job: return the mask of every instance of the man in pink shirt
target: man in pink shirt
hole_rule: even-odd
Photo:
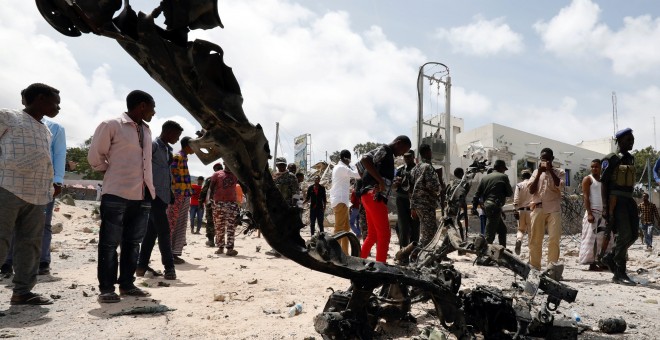
[[[214,254],[223,254],[225,247],[227,256],[236,256],[238,253],[234,248],[235,231],[239,212],[239,207],[237,201],[237,192],[236,188],[237,182],[237,178],[225,164],[224,169],[216,172],[212,175],[210,183],[210,194],[213,200],[213,217],[215,228],[215,243],[218,249]]]
[[[119,117],[102,122],[97,128],[93,136],[88,155],[89,164],[94,170],[104,173],[100,211],[101,221],[98,250],[99,249],[97,273],[100,293],[98,301],[102,303],[120,302],[120,298],[115,292],[114,284],[118,282],[120,294],[141,297],[149,296],[150,294],[136,287],[134,283],[140,243],[145,233],[151,207],[152,198],[156,197],[152,172],[152,143],[151,132],[146,122],[150,122],[155,113],[155,103],[153,97],[146,92],[135,90],[128,94],[126,101],[128,110]],[[121,258],[118,259],[117,247],[121,244]]]

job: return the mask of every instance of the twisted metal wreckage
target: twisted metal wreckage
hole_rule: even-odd
[[[325,338],[373,338],[379,320],[415,319],[410,315],[411,304],[432,301],[438,318],[443,327],[460,339],[469,339],[480,333],[487,338],[524,338],[530,336],[558,338],[577,338],[577,328],[574,323],[554,319],[553,314],[561,301],[574,302],[577,291],[548,277],[522,262],[501,246],[489,245],[480,237],[467,241],[462,241],[451,219],[444,219],[433,241],[418,253],[416,261],[406,265],[389,265],[359,258],[359,241],[351,232],[331,236],[321,233],[306,242],[299,234],[303,224],[296,209],[289,206],[275,186],[268,168],[270,149],[262,127],[249,122],[242,108],[243,100],[239,85],[230,68],[223,61],[223,49],[205,40],[188,41],[187,33],[192,29],[211,29],[221,25],[216,0],[163,1],[151,14],[136,13],[126,0],[76,0],[36,0],[38,8],[45,19],[62,34],[74,37],[86,32],[113,38],[200,123],[205,133],[190,144],[205,165],[221,157],[247,188],[254,218],[268,243],[281,254],[307,268],[348,279],[352,282],[348,290],[332,292],[323,311],[314,320],[316,330]],[[488,257],[499,265],[508,268],[525,280],[508,296],[495,287],[480,286],[471,290],[460,290],[461,274],[451,264],[442,262],[448,253],[456,250]],[[344,255],[336,239],[347,237],[351,244],[351,256]],[[533,301],[538,291],[543,291],[547,298],[545,303],[535,305]],[[166,28],[159,27],[153,20],[161,14],[165,17]],[[484,170],[474,166],[471,171]]]

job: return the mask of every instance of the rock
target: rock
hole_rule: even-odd
[[[258,279],[254,278],[256,279],[253,279],[247,282],[247,284],[256,284],[258,281]]]
[[[653,304],[658,304],[658,301],[655,299],[647,299],[643,301],[646,303]]]
[[[61,297],[61,295],[53,294],[51,294],[50,297],[55,300],[60,299]]]
[[[162,281],[159,281],[157,285],[157,286],[162,287],[170,287],[170,284]]]
[[[95,238],[92,239],[87,243],[92,244],[96,244],[97,242]]]
[[[214,301],[224,302],[226,298],[226,296],[222,294],[215,294],[214,297]]]
[[[64,213],[61,215],[68,219],[71,219],[72,217],[72,215],[67,213]]]
[[[598,322],[598,326],[601,331],[608,334],[619,333],[624,333],[627,327],[626,321],[622,318],[607,318],[605,319],[600,319]]]
[[[58,234],[62,232],[63,230],[63,224],[60,222],[59,222],[55,224],[51,227],[52,234]]]
[[[75,201],[73,197],[69,194],[64,194],[60,199],[61,202],[67,205],[71,206],[75,206]]]
[[[69,287],[69,289],[75,289],[79,286],[75,283],[72,283]]]
[[[60,259],[68,259],[70,256],[64,253],[61,253],[59,256]]]
[[[84,291],[82,292],[84,297],[88,297],[91,295],[85,291]]]
[[[88,227],[84,227],[82,230],[82,232],[87,233],[93,233],[93,230],[92,229]]]

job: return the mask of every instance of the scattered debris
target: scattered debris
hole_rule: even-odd
[[[61,295],[53,294],[51,294],[50,297],[55,300],[60,299],[61,297]]]
[[[243,269],[247,269],[248,267],[244,265],[240,265],[240,267],[238,268]]]
[[[291,307],[295,305],[297,303],[294,301],[290,301],[286,303],[286,307]]]
[[[270,309],[262,309],[263,313],[268,314],[266,315],[279,314],[281,313],[279,309],[278,310]]]
[[[92,296],[90,294],[85,291],[82,292],[84,297],[87,297]]]
[[[254,278],[256,279],[253,279],[247,282],[247,284],[256,284],[258,281],[258,279]]]
[[[159,281],[157,285],[157,286],[162,287],[170,287],[170,283],[162,282],[164,281]]]
[[[52,234],[58,234],[62,232],[63,230],[63,224],[60,222],[59,222],[52,225],[51,230]]]
[[[98,241],[94,238],[92,239],[87,243],[92,244],[96,244],[97,242]]]
[[[144,281],[139,284],[144,287],[149,287],[149,284],[146,282]]]
[[[194,260],[202,260],[202,258],[198,257],[194,257]]]
[[[166,312],[170,311],[174,311],[177,309],[170,308],[164,305],[157,305],[153,306],[145,306],[133,307],[129,309],[125,309],[119,312],[114,313],[110,313],[111,316],[132,315],[153,314],[157,314]],[[188,314],[188,316],[192,316],[192,314]]]
[[[65,213],[61,215],[68,219],[71,219],[72,217],[72,215],[67,213]]]
[[[605,319],[600,319],[598,322],[598,326],[600,331],[608,334],[621,333],[625,332],[627,325],[626,321],[622,318],[607,318]]]
[[[78,284],[74,283],[72,283],[69,287],[69,289],[76,289],[78,286]]]
[[[260,252],[261,248],[261,246],[257,245],[256,248],[256,252]]]
[[[93,233],[93,230],[92,229],[88,227],[84,227],[82,230],[82,232],[87,233]]]
[[[224,302],[226,298],[225,295],[221,294],[216,294],[218,295],[214,295],[214,301]]]
[[[67,259],[71,256],[64,253],[61,253],[59,256],[60,259]]]
[[[60,201],[65,204],[71,206],[75,206],[75,201],[73,197],[69,194],[66,194],[61,196]]]
[[[643,301],[643,302],[651,304],[658,304],[658,301],[655,299],[647,299]]]
[[[97,260],[94,258],[90,258],[89,257],[88,262],[94,262]]]
[[[644,268],[640,268],[636,270],[637,274],[644,274],[650,272],[646,269]]]

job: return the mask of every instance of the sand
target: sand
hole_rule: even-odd
[[[263,238],[241,234],[235,239],[238,256],[214,255],[214,249],[205,246],[205,235],[188,234],[183,256],[187,263],[176,267],[178,280],[169,281],[149,275],[136,279],[136,284],[153,294],[147,298],[125,297],[117,304],[98,304],[97,299],[96,261],[99,223],[92,215],[96,202],[76,201],[77,207],[58,204],[59,210],[54,213],[54,223],[62,222],[63,232],[53,235],[51,274],[40,277],[34,292],[57,298],[52,306],[10,306],[11,280],[2,278],[0,294],[0,337],[89,339],[102,338],[170,339],[174,338],[209,339],[322,339],[313,326],[313,317],[321,312],[332,289],[344,290],[350,285],[348,280],[313,271],[285,258],[276,258],[263,254],[269,247]],[[576,302],[571,305],[562,302],[555,317],[570,316],[572,309],[581,314],[583,326],[595,327],[599,318],[622,316],[628,323],[628,329],[624,334],[608,335],[592,331],[582,332],[580,339],[653,339],[659,337],[660,287],[656,281],[660,275],[660,258],[656,251],[647,254],[639,241],[632,247],[629,256],[629,274],[641,268],[647,272],[631,275],[644,284],[634,288],[612,284],[609,272],[589,272],[577,263],[579,235],[562,238],[562,257],[566,266],[564,273],[565,283],[579,290]],[[502,268],[473,266],[474,257],[451,254],[457,269],[464,273],[462,290],[484,283],[506,289],[517,279],[511,272]],[[413,305],[412,315],[417,318],[418,324],[384,325],[380,331],[382,338],[410,338],[419,334],[424,327],[443,328],[427,311],[433,308],[430,304]],[[163,305],[176,310],[159,314],[116,316],[110,314],[135,307]],[[304,312],[293,317],[288,317],[289,305],[302,302]],[[151,265],[155,269],[163,270],[156,246]],[[394,232],[389,254],[393,256],[398,248]],[[309,229],[304,229],[302,237],[309,238]],[[514,235],[508,235],[508,242],[514,242]],[[522,256],[526,258],[525,243]]]

